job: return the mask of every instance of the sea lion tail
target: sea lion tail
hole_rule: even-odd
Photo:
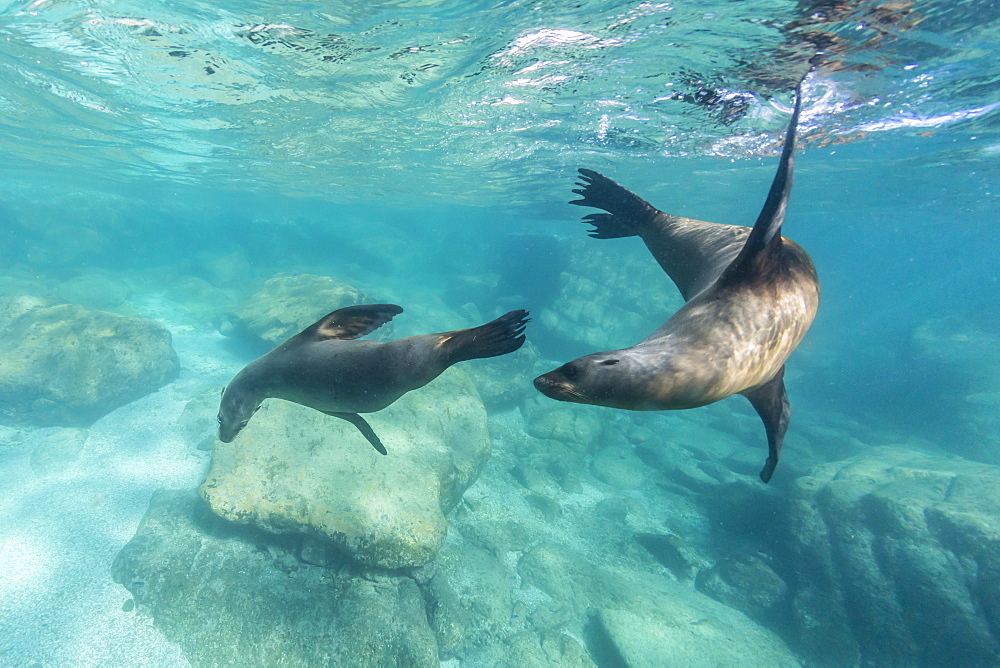
[[[478,327],[454,331],[441,334],[437,345],[447,365],[471,359],[494,357],[516,351],[525,343],[524,329],[529,319],[527,310],[514,310],[488,323]]]
[[[598,208],[609,213],[595,213],[585,216],[582,221],[595,227],[589,231],[589,236],[600,239],[620,238],[638,235],[643,225],[657,216],[660,212],[647,202],[619,184],[595,171],[582,168],[578,170],[580,175],[579,189],[573,189],[574,193],[580,195],[581,199],[570,201],[569,204]]]

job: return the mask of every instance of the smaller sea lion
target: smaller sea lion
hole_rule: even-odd
[[[223,390],[218,418],[218,438],[228,444],[245,427],[265,398],[277,398],[301,404],[347,421],[356,426],[376,450],[384,455],[388,452],[360,413],[371,413],[387,407],[407,392],[424,386],[453,364],[470,359],[493,357],[513,352],[523,345],[528,312],[516,309],[480,327],[410,337],[387,342],[356,340],[388,322],[404,309],[392,303],[346,307],[332,312],[242,369]]]

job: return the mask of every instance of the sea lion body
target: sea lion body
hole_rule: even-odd
[[[737,393],[746,396],[762,418],[768,436],[769,456],[760,477],[767,483],[777,463],[790,412],[783,382],[784,364],[804,336],[816,315],[819,301],[819,283],[814,265],[802,247],[779,235],[791,186],[795,131],[800,108],[799,94],[786,136],[780,164],[766,202],[753,228],[705,222],[663,213],[618,184],[591,170],[581,170],[582,199],[572,203],[607,210],[584,217],[595,227],[590,236],[603,239],[638,235],[679,289],[687,302],[649,337],[628,348],[583,356],[535,379],[535,388],[553,399],[633,410],[679,410],[707,405]]]
[[[257,399],[276,398],[298,403],[323,412],[371,413],[387,407],[408,391],[422,387],[442,373],[445,368],[441,356],[435,354],[433,334],[388,342],[368,341],[322,340],[303,346],[280,346],[247,366],[233,380],[227,390]]]
[[[704,406],[729,396],[758,388],[775,376],[806,333],[818,307],[819,293],[815,270],[807,255],[796,245],[786,241],[790,256],[786,271],[765,281],[730,287],[710,286],[684,305],[653,334],[629,348],[584,356],[564,366],[558,378],[547,374],[540,378],[564,381],[568,372],[573,375],[572,384],[548,384],[546,379],[535,383],[537,387],[553,398],[633,410],[678,410]],[[560,388],[574,390],[559,396]]]
[[[469,359],[505,354],[519,348],[524,342],[523,329],[527,321],[525,311],[513,311],[481,327],[405,338],[387,342],[355,339],[376,329],[402,310],[399,306],[382,304],[350,307],[333,312],[241,370],[223,391],[218,419],[220,441],[230,442],[247,423],[264,399],[277,398],[301,404],[355,424],[381,453],[384,449],[367,424],[358,414],[376,412],[390,405],[406,393],[426,385],[454,363]]]

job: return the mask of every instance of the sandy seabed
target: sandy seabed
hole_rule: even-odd
[[[215,386],[221,388],[242,364],[225,346],[222,335],[191,326],[182,312],[152,300],[138,305],[145,316],[155,318],[169,328],[182,368],[178,379],[158,391],[113,412],[93,424],[79,457],[63,466],[36,471],[31,462],[32,451],[48,439],[59,438],[61,429],[0,427],[0,665],[189,665],[180,648],[166,640],[148,617],[123,609],[132,595],[112,579],[111,566],[117,553],[133,536],[156,489],[193,489],[202,481],[211,453],[196,450],[182,435],[177,420],[188,400]],[[205,425],[207,436],[215,425]]]

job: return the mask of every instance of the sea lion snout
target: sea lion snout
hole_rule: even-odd
[[[246,422],[233,424],[220,420],[217,435],[218,439],[223,443],[229,443],[234,440],[246,424]]]
[[[552,397],[556,390],[558,383],[550,377],[552,373],[547,373],[534,379],[533,384],[536,390],[547,396]]]
[[[583,398],[564,372],[564,368],[569,365],[564,366],[542,375],[534,379],[533,384],[536,389],[541,393],[550,398],[563,401],[578,402],[583,402]]]
[[[224,389],[217,419],[218,426],[217,437],[222,443],[230,443],[246,427],[250,419],[260,409],[260,401],[247,395],[239,376]]]

